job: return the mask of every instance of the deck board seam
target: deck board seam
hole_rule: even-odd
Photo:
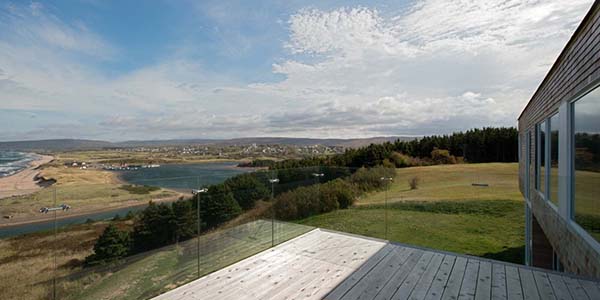
[[[434,256],[432,256],[430,260],[429,260],[425,269],[421,275],[420,275],[418,280],[417,280],[415,284],[411,289],[410,293],[408,294],[408,298],[410,298],[414,292],[415,289],[423,277],[426,273],[428,268],[434,260]],[[437,271],[436,272],[437,274]]]
[[[360,281],[364,278],[382,261],[394,250],[391,246],[390,244],[387,244],[378,251],[381,251],[389,246],[392,248],[384,251],[388,251],[371,267],[358,279],[341,295],[340,295],[338,299],[343,299]],[[330,293],[325,296],[325,299],[331,293],[335,291],[335,287],[333,290],[329,292]],[[357,270],[361,268],[359,266],[359,268]],[[349,275],[352,276],[352,274]]]
[[[462,276],[460,280],[460,284],[458,288],[458,293],[457,298],[460,298],[460,292],[462,289],[465,276],[468,264],[468,258],[465,263],[465,269],[462,274]],[[453,268],[454,270],[454,265]],[[458,257],[457,258],[458,260]]]
[[[452,264],[452,266],[444,283],[443,284],[443,288],[439,298],[443,298],[444,292],[446,291],[447,285],[450,279],[450,277],[455,266],[456,266],[456,262],[458,257],[454,256],[453,255],[454,258]],[[439,268],[434,277],[430,286],[425,294],[425,298],[426,298],[430,291],[432,286],[435,281],[443,263],[443,260]],[[461,279],[461,285],[462,283],[462,277]],[[464,271],[463,273],[463,278],[464,276]],[[449,256],[451,255],[447,255],[445,256]],[[460,292],[460,288],[459,286],[459,290]]]

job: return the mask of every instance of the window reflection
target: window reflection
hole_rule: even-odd
[[[536,155],[538,167],[537,170],[537,189],[543,194],[545,190],[545,140],[546,122],[543,122],[538,125],[537,132],[537,148],[536,146],[537,156]]]
[[[549,193],[549,200],[553,203],[558,206],[558,180],[558,165],[559,151],[558,147],[559,141],[559,121],[558,114],[556,114],[550,118],[550,158],[550,168]]]
[[[575,146],[574,153],[574,217],[576,222],[597,240],[600,241],[600,89],[596,89],[573,104],[573,110],[574,142]]]

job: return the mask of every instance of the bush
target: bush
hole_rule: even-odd
[[[131,241],[130,236],[128,232],[122,231],[112,224],[110,224],[102,233],[96,242],[93,249],[94,253],[85,259],[87,265],[91,265],[113,261],[126,256],[129,252]]]
[[[410,167],[415,165],[414,162],[414,158],[411,157],[407,155],[397,152],[393,152],[390,157],[390,160],[394,163],[395,167],[399,168]]]
[[[361,168],[354,173],[350,178],[350,183],[354,184],[357,187],[362,191],[368,191],[385,188],[389,182],[380,179],[383,177],[388,178],[393,178],[395,175],[395,169],[382,167],[380,166],[369,169],[365,168]]]
[[[411,190],[415,190],[418,189],[418,186],[420,182],[420,178],[416,176],[414,177],[412,177],[408,182],[409,186]]]
[[[356,187],[350,183],[342,179],[338,179],[327,183],[323,185],[320,190],[321,196],[322,198],[326,199],[330,198],[332,202],[337,202],[336,208],[340,208],[345,209],[351,206],[355,201],[359,194],[359,193]],[[329,202],[328,200],[323,202]]]
[[[451,155],[450,154],[448,150],[434,148],[434,149],[431,153],[431,157],[434,163],[437,164],[456,164],[456,160],[455,156]]]

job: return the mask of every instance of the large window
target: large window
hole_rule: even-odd
[[[558,193],[558,185],[559,180],[558,175],[559,143],[559,119],[558,114],[554,114],[549,120],[550,124],[549,145],[550,143],[549,154],[549,166],[548,166],[550,170],[549,175],[549,181],[548,194],[549,200],[557,206],[559,198]]]
[[[545,182],[546,174],[546,170],[545,166],[546,162],[545,155],[546,133],[546,122],[542,122],[536,126],[537,140],[536,147],[536,162],[537,166],[536,171],[536,189],[544,194],[546,187],[546,180]]]
[[[575,221],[593,237],[600,242],[600,88],[598,88],[572,104],[573,118],[572,126],[573,126],[574,157],[573,196],[573,214]]]

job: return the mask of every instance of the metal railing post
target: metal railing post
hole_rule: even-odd
[[[274,184],[279,182],[279,179],[277,178],[271,178],[273,179],[269,179],[269,181],[271,184],[271,219],[272,239],[272,246],[270,247],[274,247],[275,243],[275,239],[274,230],[275,226],[274,225],[275,212],[274,205]]]
[[[384,236],[385,240],[388,240],[388,209],[387,204],[388,192],[391,181],[392,183],[393,178],[389,177],[381,177],[380,180],[386,182],[386,187],[384,197]]]
[[[197,274],[198,278],[200,278],[201,274],[200,269],[200,253],[200,239],[201,229],[200,208],[200,194],[205,193],[209,190],[205,188],[200,188],[200,180],[198,176],[197,180],[198,190],[194,190],[191,192],[196,194],[197,210]]]

